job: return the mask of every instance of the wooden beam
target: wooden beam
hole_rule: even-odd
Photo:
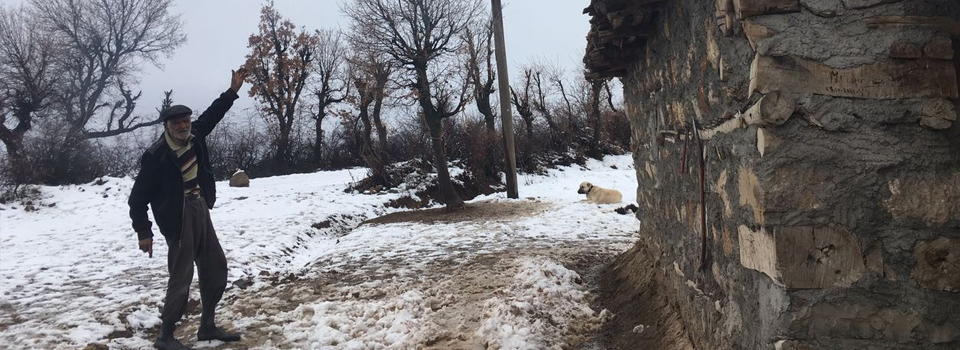
[[[919,16],[877,16],[867,18],[864,20],[868,28],[873,29],[895,27],[924,27],[942,31],[956,37],[960,36],[960,22],[950,17],[935,16],[931,17]]]
[[[792,56],[765,56],[757,54],[751,66],[749,96],[756,92],[766,94],[776,90],[782,93],[812,93],[830,96],[881,99],[924,98],[943,98],[953,100],[958,98],[957,78],[954,65],[951,61],[927,59],[909,60],[892,60],[850,68],[833,68],[819,62]]]
[[[739,19],[744,19],[754,16],[772,13],[799,12],[800,8],[799,0],[734,0],[734,7]]]
[[[743,31],[747,38],[749,43],[755,52],[757,49],[757,43],[761,40],[772,37],[778,33],[749,19],[742,22]]]
[[[790,118],[796,108],[796,97],[776,91],[772,91],[762,97],[742,115],[747,124],[752,125],[769,126],[780,125]]]

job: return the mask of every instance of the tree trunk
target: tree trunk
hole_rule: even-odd
[[[434,156],[434,161],[438,174],[438,185],[445,204],[448,211],[458,210],[464,208],[464,202],[457,194],[453,186],[449,173],[445,151],[442,126],[443,113],[437,110],[432,101],[431,91],[427,74],[427,67],[425,62],[415,62],[414,64],[416,75],[416,86],[418,94],[417,99],[421,107],[424,117],[429,129]]]
[[[533,132],[533,119],[532,114],[531,116],[523,118],[526,128],[525,129],[528,144],[532,144],[534,135]]]
[[[315,119],[315,128],[316,138],[314,146],[314,155],[316,162],[318,166],[322,163],[322,158],[323,132],[322,123],[326,113],[320,112]]]
[[[379,115],[374,115],[374,122],[378,135],[378,145],[380,151],[386,153],[387,147],[387,132],[386,128],[382,122]]]
[[[577,118],[574,114],[572,105],[568,97],[564,86],[562,80],[558,79],[554,82],[558,85],[561,95],[561,96],[564,101],[567,115],[573,125],[569,126],[574,130],[578,130],[577,122]]]
[[[360,118],[363,125],[361,148],[361,156],[372,172],[372,178],[376,184],[384,186],[389,186],[389,179],[384,162],[379,151],[374,149],[372,139],[372,127],[370,119],[365,106],[360,110]]]
[[[291,129],[289,126],[283,125],[282,124],[279,137],[277,141],[277,152],[275,160],[276,164],[276,168],[280,174],[287,174],[289,167],[288,168],[289,152],[289,136]]]
[[[454,189],[448,168],[445,152],[441,120],[432,118],[427,116],[427,122],[429,126],[435,166],[438,174],[438,183],[440,191],[447,209],[451,211],[460,209],[464,207],[464,202],[458,195]]]
[[[376,185],[380,185],[385,187],[390,185],[389,176],[386,169],[385,158],[382,151],[378,150],[373,146],[372,135],[373,128],[369,111],[370,104],[375,103],[374,112],[374,117],[378,120],[381,107],[382,99],[378,98],[383,94],[372,96],[371,92],[366,89],[366,85],[358,83],[358,91],[361,96],[358,118],[362,124],[361,143],[360,155],[371,171],[371,177]]]
[[[0,125],[0,141],[5,145],[8,156],[11,160],[18,159],[22,159],[23,155],[23,134],[14,132],[9,130],[4,126]]]
[[[377,151],[380,155],[381,160],[386,163],[390,162],[387,152],[387,131],[385,126],[382,121],[381,116],[384,97],[384,93],[386,81],[385,80],[382,84],[378,82],[376,100],[374,105],[373,118],[373,122],[378,134],[378,147]]]
[[[496,116],[493,112],[489,94],[479,94],[476,104],[479,112],[484,116],[485,125],[487,129],[491,131],[495,131],[495,120]]]
[[[0,139],[6,147],[8,158],[8,164],[10,171],[11,179],[14,184],[23,184],[28,182],[31,180],[27,174],[27,170],[31,168],[26,164],[25,157],[23,153],[23,135],[17,135],[13,134],[8,137],[5,132]]]
[[[604,84],[603,80],[597,80],[592,82],[591,87],[590,106],[589,112],[592,123],[592,138],[590,142],[590,152],[591,156],[598,159],[602,157],[602,153],[600,150],[600,142],[602,124],[600,106],[600,97]]]
[[[6,120],[6,115],[0,115],[0,141],[5,145],[8,157],[12,178],[15,184],[22,184],[31,180],[27,174],[28,170],[33,169],[26,164],[23,143],[23,138],[26,132],[32,129],[32,115],[26,109],[22,109],[15,114],[18,121],[16,126],[12,130],[3,125]]]

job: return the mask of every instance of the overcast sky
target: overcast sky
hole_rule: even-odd
[[[144,115],[154,114],[165,90],[173,89],[175,103],[184,104],[200,112],[221,92],[229,86],[230,70],[241,65],[248,51],[247,39],[258,27],[261,0],[177,0],[174,12],[183,14],[188,41],[168,59],[162,59],[163,69],[146,66],[139,88],[144,92],[136,113]],[[569,70],[579,70],[585,46],[585,37],[589,29],[589,18],[581,12],[589,4],[589,0],[506,0],[503,5],[508,58],[512,77],[517,73],[517,67],[534,59],[556,62]],[[336,0],[276,0],[275,4],[281,14],[297,25],[311,30],[321,28],[348,28],[347,20],[343,17]],[[253,105],[252,98],[242,93],[233,110],[237,111]],[[0,0],[8,4],[17,4],[23,0]]]

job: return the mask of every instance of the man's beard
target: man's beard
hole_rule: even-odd
[[[188,129],[184,131],[171,131],[171,136],[176,139],[182,141],[186,141],[188,138],[190,134],[190,129]]]

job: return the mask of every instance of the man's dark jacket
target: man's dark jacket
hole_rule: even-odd
[[[147,214],[147,203],[151,208],[161,234],[175,241],[179,240],[181,234],[184,202],[184,183],[177,161],[177,157],[168,144],[165,138],[162,134],[144,153],[140,162],[140,169],[128,201],[132,225],[140,240],[153,237],[152,226]],[[198,180],[201,192],[208,206],[212,209],[216,200],[215,182],[210,165],[206,138],[230,108],[239,95],[228,89],[205,110],[192,124],[193,144],[199,161]]]

